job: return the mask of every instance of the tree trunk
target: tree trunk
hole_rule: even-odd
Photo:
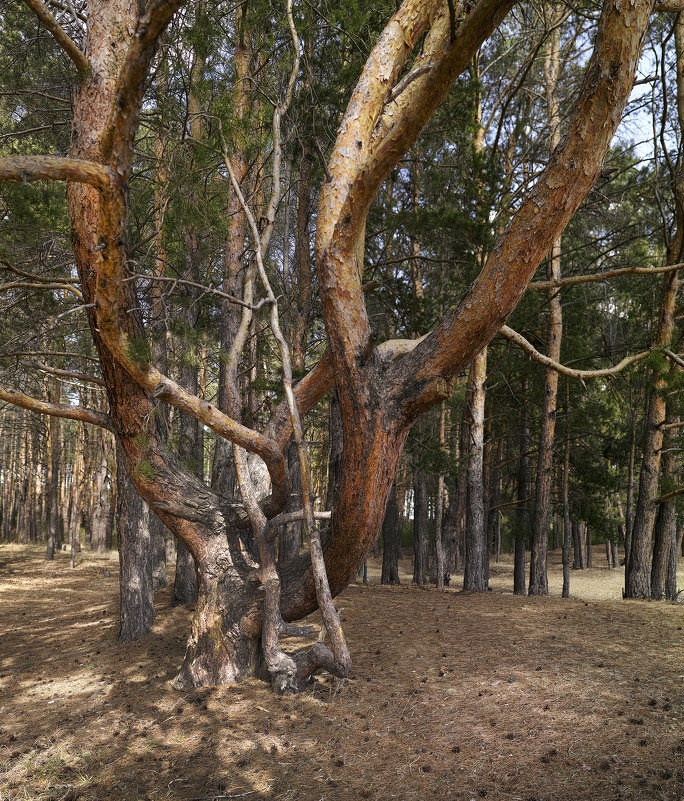
[[[574,550],[574,554],[573,569],[584,569],[583,558],[582,533],[581,523],[573,519],[572,524],[572,534]]]
[[[464,589],[482,591],[487,589],[487,564],[489,555],[486,538],[484,505],[483,462],[484,431],[485,389],[487,362],[487,352],[485,347],[475,359],[470,369],[468,397],[470,422],[467,474],[468,489],[467,502],[468,513],[465,536]]]
[[[191,606],[197,602],[198,594],[197,573],[195,561],[191,553],[185,544],[180,539],[176,539],[176,559],[174,583],[172,601],[173,605],[186,605]]]
[[[413,581],[418,585],[427,584],[429,543],[428,539],[427,498],[427,478],[419,463],[419,457],[414,457],[413,476],[414,501],[413,520],[413,542],[414,554]]]
[[[558,384],[558,373],[548,367],[545,371],[540,433],[530,560],[529,595],[548,594],[547,563],[552,480],[553,455]],[[552,29],[546,48],[544,67],[548,122],[550,131],[550,152],[554,151],[560,141],[560,116],[557,89],[560,66],[560,27],[557,23]],[[549,294],[549,305],[547,354],[553,360],[560,361],[562,333],[562,310],[559,289],[550,289]],[[547,274],[548,280],[558,280],[561,276],[561,241],[559,236],[553,244],[548,263]],[[551,21],[559,23],[563,10],[553,3],[549,8]]]
[[[503,461],[503,447],[504,441],[503,436],[499,436],[495,450],[492,445],[489,452],[489,458],[497,461],[490,466],[488,508],[489,506],[487,523],[488,535],[488,542],[492,547],[496,563],[500,562],[501,540],[500,513],[498,507],[501,491],[501,465]]]
[[[593,568],[593,560],[592,537],[592,531],[591,527],[588,523],[586,526],[586,558],[585,565],[587,569]]]
[[[563,504],[563,536],[562,555],[563,577],[562,598],[568,598],[570,593],[570,555],[571,549],[572,527],[570,516],[569,489],[570,451],[570,423],[569,382],[566,378],[565,405],[565,433],[564,456],[562,486]]]
[[[157,590],[163,588],[167,585],[166,562],[166,546],[164,529],[164,525],[157,515],[151,509],[149,511],[150,547],[151,547],[152,577],[153,590]]]
[[[381,579],[381,584],[400,584],[398,565],[401,549],[398,507],[396,493],[396,480],[392,485],[386,509],[382,527],[383,549],[383,555]]]
[[[668,593],[668,575],[670,571],[671,551],[676,553],[677,535],[677,513],[674,498],[669,498],[660,502],[654,529],[654,543],[651,572],[651,598],[655,600],[663,600],[670,597]],[[669,429],[663,441],[664,451],[661,460],[661,487],[667,488],[675,484],[676,458],[676,436],[673,429]],[[679,419],[670,414],[666,417],[670,422],[678,423]]]
[[[630,558],[632,537],[634,510],[634,474],[636,442],[636,421],[633,413],[631,418],[630,437],[630,448],[628,466],[628,477],[626,495],[625,528],[625,575],[627,575]]]
[[[110,460],[110,436],[98,429],[96,439],[95,471],[93,486],[93,501],[91,507],[91,548],[98,552],[105,552],[111,545],[111,516],[110,512],[111,500],[111,493],[109,487],[109,481],[111,481]]]
[[[81,505],[84,475],[83,474],[83,441],[84,435],[83,424],[79,424],[74,452],[73,471],[71,493],[71,509],[69,521],[70,561],[72,569],[75,565],[75,558],[80,549]]]
[[[631,540],[629,563],[626,567],[625,598],[647,598],[651,596],[651,552],[653,528],[658,506],[658,483],[664,432],[662,426],[666,419],[666,380],[664,374],[656,371],[652,381],[652,388],[649,394],[644,429],[644,442],[638,494]],[[675,323],[676,300],[679,283],[678,272],[665,273],[661,297],[659,321],[654,345],[667,347],[672,339]],[[681,261],[684,249],[684,182],[681,174],[673,171],[671,175],[675,196],[675,234],[667,243],[667,264],[675,264]],[[680,136],[684,131],[684,17],[679,13],[675,20],[674,33],[676,56],[676,97]]]
[[[523,383],[521,411],[521,418],[517,483],[517,502],[513,532],[514,542],[514,594],[525,595],[527,591],[525,557],[526,545],[529,535],[529,513],[528,500],[530,492],[529,467],[530,425],[529,405],[527,401],[529,390],[529,381],[526,377]]]
[[[663,375],[659,374],[654,377],[653,388],[649,394],[645,426],[643,451],[637,500],[626,572],[625,598],[650,598],[652,534],[658,505],[657,501],[663,436],[662,426],[666,419],[665,380]],[[674,323],[675,301],[678,283],[677,272],[665,274],[663,293],[661,297],[661,312],[657,344],[667,344],[670,340]]]
[[[151,629],[155,617],[153,597],[152,564],[152,553],[149,529],[149,512],[142,499],[131,483],[125,471],[123,454],[119,452],[117,460],[117,521],[120,575],[120,628],[118,638],[119,643],[127,643],[145,636]]]
[[[636,0],[633,5],[605,4],[596,45],[565,142],[555,153],[532,195],[522,204],[472,289],[431,335],[395,365],[388,365],[374,348],[363,298],[363,242],[366,213],[379,186],[410,146],[448,88],[512,3],[477,4],[465,20],[464,47],[449,41],[448,10],[442,7],[436,34],[422,37],[432,21],[431,9],[418,2],[403,2],[370,58],[351,99],[329,166],[330,176],[320,193],[316,249],[321,295],[334,374],[342,411],[344,449],[326,557],[333,595],[348,583],[377,535],[408,430],[420,414],[449,395],[449,382],[486,346],[517,303],[534,271],[595,181],[631,85],[651,4]],[[154,54],[156,42],[179,3],[148,4],[143,13],[135,0],[119,0],[92,4],[84,51],[89,67],[75,96],[70,156],[95,166],[71,162],[68,168],[96,183],[100,190],[70,180],[67,190],[75,260],[109,398],[111,424],[117,432],[124,466],[140,493],[193,552],[200,574],[200,601],[179,684],[223,684],[251,674],[255,668],[255,647],[262,618],[249,575],[239,576],[225,534],[234,524],[215,496],[166,452],[155,415],[157,401],[170,399],[238,440],[260,449],[280,477],[281,459],[266,442],[213,415],[213,408],[179,392],[168,378],[158,376],[145,353],[144,333],[122,243],[133,146],[145,75]],[[297,559],[283,569],[282,605],[287,619],[298,619],[321,602],[310,561]],[[387,96],[410,51],[422,38],[432,64],[388,105]],[[398,123],[392,127],[381,119],[385,105]],[[269,511],[282,509],[283,498],[277,496]],[[286,486],[274,480],[274,494]]]
[[[47,491],[47,544],[46,559],[50,560],[54,559],[54,553],[59,544],[59,522],[58,499],[59,473],[59,431],[60,421],[55,417],[51,417],[48,424],[49,435],[48,440],[49,457]]]
[[[619,568],[619,553],[618,548],[617,537],[611,541],[612,559],[612,565],[614,569]]]

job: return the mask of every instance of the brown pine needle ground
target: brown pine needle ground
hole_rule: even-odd
[[[338,599],[354,660],[352,679],[340,687],[322,676],[308,693],[280,699],[259,682],[178,695],[167,683],[182,660],[189,611],[170,607],[170,589],[158,593],[157,623],[147,639],[124,646],[117,646],[117,563],[115,555],[101,557],[84,553],[72,572],[65,554],[46,564],[39,549],[3,544],[0,551],[0,800],[104,801],[218,798],[318,800],[407,799],[526,801],[680,801],[684,796],[684,605],[619,600],[623,573],[600,568],[572,575],[574,599],[513,597],[510,559],[492,567],[493,592],[474,594],[426,589],[353,585]],[[559,592],[559,567],[554,561],[550,578],[552,592]],[[378,561],[369,563],[371,580],[378,575]]]

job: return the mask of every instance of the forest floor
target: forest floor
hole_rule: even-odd
[[[296,697],[277,697],[261,682],[180,694],[168,685],[182,659],[190,612],[170,605],[170,588],[157,594],[157,621],[149,637],[124,646],[117,645],[117,556],[82,554],[72,571],[65,553],[48,564],[37,547],[0,545],[0,800],[65,801],[149,801],[230,798],[326,801],[410,799],[516,801],[682,801],[684,791],[684,605],[620,600],[622,571],[609,571],[596,556],[594,570],[571,573],[573,598],[513,596],[510,557],[492,567],[493,592],[477,594],[410,587],[389,587],[353,584],[337,599],[354,661],[352,677],[341,686],[320,676],[310,690]],[[558,592],[558,554],[552,554],[551,589]],[[377,577],[379,563],[371,560],[368,575]]]

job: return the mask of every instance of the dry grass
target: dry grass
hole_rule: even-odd
[[[124,646],[116,646],[117,568],[115,557],[86,556],[72,572],[64,555],[49,565],[37,549],[0,545],[0,801],[9,798],[62,801],[186,800],[216,796],[336,801],[357,798],[524,801],[680,801],[684,798],[683,655],[684,606],[596,598],[620,598],[621,572],[597,569],[572,576],[578,598],[526,598],[499,591],[512,583],[508,561],[492,567],[493,593],[475,594],[427,589],[351,585],[339,600],[355,664],[352,679],[340,688],[322,677],[310,691],[294,698],[278,698],[259,682],[180,695],[167,685],[182,658],[189,612],[169,607],[169,590],[158,593],[158,621],[147,639]],[[551,574],[552,593],[558,586],[556,565]],[[370,563],[370,576],[377,574],[378,563]]]

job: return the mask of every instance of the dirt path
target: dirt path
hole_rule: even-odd
[[[87,556],[72,572],[64,555],[49,565],[34,548],[2,545],[0,559],[0,801],[11,798],[45,801],[153,801],[227,797],[329,801],[358,799],[542,801],[681,801],[684,797],[684,607],[658,603],[517,597],[499,592],[470,594],[403,587],[351,586],[339,600],[354,660],[353,677],[343,688],[321,679],[311,691],[294,698],[277,698],[260,682],[181,695],[167,685],[182,660],[189,612],[169,607],[169,590],[158,593],[157,622],[151,635],[139,642],[117,647],[117,567],[115,557]]]

